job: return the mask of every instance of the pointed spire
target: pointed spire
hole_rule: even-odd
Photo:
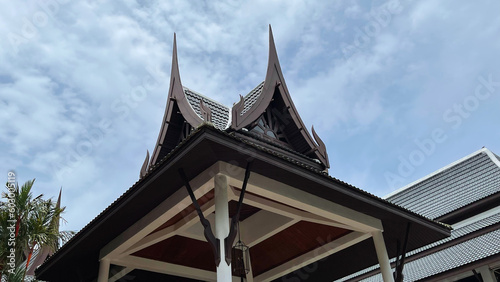
[[[61,186],[60,190],[57,202],[56,201],[56,206],[55,206],[57,210],[61,209],[61,202],[62,192],[62,188]],[[59,231],[59,228],[60,214],[57,218],[53,219],[53,223],[56,228],[57,231]]]
[[[181,91],[182,89],[182,84],[180,79],[180,75],[178,61],[177,48],[176,37],[176,33],[174,33],[173,45],[172,58],[171,70],[170,83],[170,87],[172,87],[174,82],[175,83],[181,86]]]
[[[269,41],[268,68],[267,73],[269,76],[269,72],[276,66],[273,65],[277,63],[278,67],[279,65],[279,64],[277,52],[274,40],[274,38],[271,25],[269,23]]]
[[[58,197],[57,203],[56,204],[56,208],[58,209],[60,208],[61,200],[62,192],[62,188],[61,186],[60,191]]]
[[[178,59],[177,50],[176,34],[174,33],[173,47],[172,52],[172,60],[169,89],[166,107],[164,116],[155,148],[151,156],[149,166],[152,166],[157,163],[159,157],[163,147],[162,147],[166,137],[172,115],[177,115],[178,111],[174,110],[174,103],[176,103],[182,116],[192,127],[196,127],[202,123],[203,119],[199,116],[197,114],[187,99],[181,82]]]
[[[140,174],[140,178],[142,178],[146,175],[148,170],[149,156],[149,150],[147,150],[147,154],[143,164],[141,168]]]
[[[281,99],[286,107],[282,109],[277,109],[280,114],[284,110],[289,118],[288,121],[293,121],[297,129],[301,133],[303,140],[307,143],[308,149],[301,148],[299,152],[309,154],[313,157],[319,159],[326,169],[329,167],[328,157],[326,151],[326,147],[317,134],[314,131],[314,139],[307,130],[301,130],[306,128],[295,107],[290,95],[281,69],[271,25],[269,25],[269,49],[267,70],[264,84],[260,93],[250,107],[243,113],[245,100],[240,97],[240,102],[234,105],[232,111],[232,129],[239,130],[250,125],[258,119],[269,107],[274,99]],[[295,144],[300,144],[298,140]]]
[[[314,126],[312,126],[311,130],[314,138],[318,146],[317,145],[317,150],[321,155],[324,159],[326,167],[329,168],[329,160],[325,145],[321,138],[319,137],[314,128]]]

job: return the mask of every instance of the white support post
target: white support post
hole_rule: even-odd
[[[224,239],[228,236],[229,232],[229,220],[228,197],[228,190],[229,188],[227,178],[226,176],[221,174],[217,174],[214,181],[215,187],[215,237],[220,240],[220,251],[221,261],[217,269],[217,282],[232,282],[232,276],[231,265],[226,263],[225,258],[225,252]]]
[[[376,231],[371,233],[373,234],[372,235],[380,267],[383,279],[384,282],[394,282],[394,279],[389,260],[386,247],[383,236],[382,231]]]
[[[101,259],[100,264],[97,282],[108,282],[109,276],[110,264],[110,260],[108,259]]]
[[[488,265],[484,265],[480,267],[475,270],[480,273],[482,278],[484,282],[495,282],[496,280],[496,279],[493,274],[493,272],[489,269]]]

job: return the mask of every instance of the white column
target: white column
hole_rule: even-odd
[[[382,231],[374,231],[376,232],[372,232],[372,235],[380,267],[382,275],[384,282],[394,282],[393,273],[392,273],[388,255],[383,236]]]
[[[488,265],[485,265],[478,268],[475,270],[480,273],[482,278],[484,282],[496,282],[496,278],[494,277],[493,272],[489,269]]]
[[[232,276],[231,265],[227,265],[225,258],[225,252],[224,239],[228,236],[230,227],[229,224],[228,196],[228,189],[227,176],[218,173],[215,177],[215,237],[220,240],[220,249],[221,261],[217,269],[217,282],[232,282]]]
[[[110,260],[108,259],[102,259],[100,262],[99,272],[98,274],[98,278],[97,282],[108,282],[110,266]]]

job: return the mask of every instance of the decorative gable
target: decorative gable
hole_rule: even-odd
[[[217,129],[225,131],[248,132],[252,135],[258,137],[259,141],[285,149],[297,158],[306,157],[309,162],[317,163],[318,168],[326,170],[329,166],[328,157],[325,146],[312,127],[313,139],[305,127],[291,99],[280,67],[271,28],[269,26],[269,58],[267,72],[265,80],[244,97],[240,95],[240,101],[230,108],[185,87],[181,83],[177,54],[176,35],[174,37],[170,85],[165,113],[156,145],[149,161],[149,152],[140,173],[141,177],[146,174],[149,168],[163,158],[190,134],[192,130],[205,122],[211,123]]]
[[[274,41],[271,27],[269,27],[269,51],[268,66],[265,81],[244,97],[240,95],[240,101],[232,107],[232,128],[235,130],[240,130],[244,128],[250,131],[262,132],[265,138],[275,136],[276,140],[286,143],[294,150],[299,153],[315,159],[319,160],[325,168],[329,168],[329,161],[325,145],[316,133],[312,127],[313,139],[307,130],[295,107],[288,90],[280,65]]]

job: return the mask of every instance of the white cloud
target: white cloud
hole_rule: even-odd
[[[424,137],[435,127],[444,125],[441,116],[444,110],[473,91],[479,74],[491,74],[500,81],[498,50],[500,21],[496,14],[498,3],[486,0],[483,4],[427,1],[401,1],[401,9],[352,56],[344,56],[341,43],[354,44],[357,31],[374,21],[373,10],[388,2],[346,4],[342,3],[287,1],[241,3],[236,1],[192,3],[186,1],[109,3],[100,1],[68,2],[46,11],[35,1],[12,4],[4,3],[0,12],[0,32],[17,40],[13,46],[8,40],[0,44],[0,143],[1,172],[16,168],[23,180],[37,177],[37,185],[46,195],[55,196],[62,185],[69,229],[79,229],[136,181],[147,149],[152,150],[156,140],[167,96],[173,32],[177,32],[180,69],[183,84],[229,106],[238,100],[238,94],[245,94],[264,79],[267,60],[267,24],[272,24],[281,63],[292,97],[308,128],[312,123],[327,145],[331,158],[333,175],[374,192],[387,190],[382,173],[397,166],[397,155],[412,151],[412,139]],[[493,107],[499,101],[496,95],[467,120],[455,136],[451,130],[447,147],[457,150],[457,159],[469,153],[476,143],[497,144],[498,136],[491,133],[499,114]],[[414,178],[455,160],[439,158],[447,149],[442,147],[415,173]],[[134,91],[146,85],[148,89],[143,96],[134,98]],[[469,128],[475,128],[474,137],[467,137]],[[44,23],[41,11],[50,14]],[[109,123],[110,129],[103,129],[103,123]]]

